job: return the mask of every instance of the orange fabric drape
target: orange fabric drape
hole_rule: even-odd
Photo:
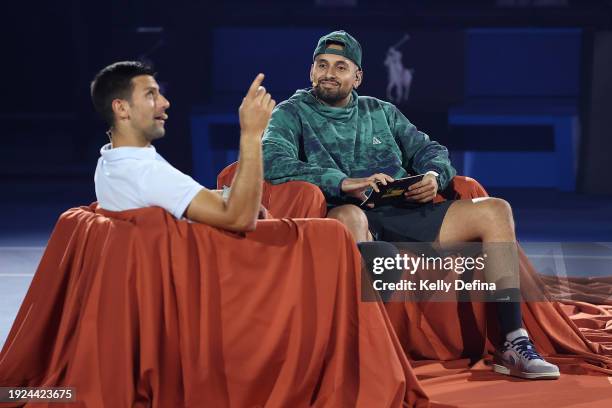
[[[335,220],[276,219],[260,221],[255,232],[242,235],[176,220],[159,208],[111,213],[93,206],[70,210],[61,217],[0,356],[0,386],[75,386],[80,403],[65,406],[98,407],[386,407],[442,405],[474,407],[608,407],[612,405],[612,339],[608,307],[579,302],[535,302],[523,304],[524,322],[539,350],[562,368],[562,377],[559,381],[533,382],[496,375],[487,365],[498,334],[491,306],[481,303],[368,303],[360,301],[360,256],[346,230]],[[318,189],[306,183],[293,182],[275,186],[265,184],[263,201],[275,217],[318,217],[325,215],[325,201]],[[486,191],[472,178],[455,177],[447,198],[472,198],[486,195]],[[520,266],[522,285],[546,284],[521,251]]]
[[[79,404],[69,403],[67,407],[333,407],[375,407],[430,406],[411,368],[381,304],[360,302],[360,256],[348,232],[335,220],[259,220],[256,232],[241,235],[175,219],[159,207],[112,213],[93,206],[72,209],[61,216],[0,356],[0,386],[75,386]]]
[[[499,340],[499,335],[493,304],[455,302],[433,303],[386,303],[385,308],[401,344],[426,392],[437,401],[468,406],[496,407],[534,405],[541,407],[564,406],[578,406],[581,401],[585,401],[585,407],[608,407],[612,405],[612,363],[612,309],[608,306],[572,301],[564,303],[552,302],[527,302],[522,305],[523,321],[540,352],[550,361],[559,365],[563,375],[559,381],[526,385],[525,381],[504,378],[492,372],[487,365]],[[610,304],[610,279],[574,278],[569,280],[574,292],[580,294],[582,300]],[[474,178],[455,176],[449,187],[435,198],[437,202],[447,199],[468,199],[488,196],[486,191]],[[553,294],[556,289],[556,281],[538,274],[523,251],[519,248],[521,286],[526,287],[546,287]],[[288,183],[273,186],[266,182],[263,189],[268,189],[270,202],[283,200],[277,195],[296,196],[301,186]],[[294,206],[276,210],[273,215],[279,217],[301,216],[308,210]],[[227,167],[219,176],[230,182],[236,164]],[[324,199],[319,191],[312,193],[317,200]],[[581,386],[588,390],[588,396],[579,394]],[[479,387],[473,382],[479,380],[488,386]],[[317,216],[324,216],[325,212],[319,211]],[[512,387],[517,381],[522,387]]]
[[[326,201],[322,192],[318,187],[310,183],[299,181],[291,181],[286,183],[275,185],[268,182],[263,182],[262,203],[269,211],[270,217],[277,218],[320,218],[325,217],[327,210]],[[223,169],[219,174],[217,180],[217,188],[220,189],[224,186],[231,186],[237,167],[237,161]]]

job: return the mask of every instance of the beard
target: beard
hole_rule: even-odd
[[[144,133],[145,139],[149,141],[152,141],[164,137],[165,133],[165,128],[156,124],[148,128]]]
[[[348,97],[352,91],[350,89],[344,90],[339,86],[331,89],[323,88],[319,82],[313,89],[313,92],[316,97],[323,102],[329,105],[334,105]]]

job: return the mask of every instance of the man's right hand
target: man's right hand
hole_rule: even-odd
[[[354,197],[360,200],[365,200],[366,197],[365,190],[371,187],[376,193],[380,191],[377,185],[377,181],[384,185],[394,180],[392,177],[383,173],[377,173],[368,177],[362,178],[347,178],[342,181],[341,189],[346,195]]]
[[[187,208],[186,214],[189,219],[232,231],[251,231],[255,229],[260,208],[263,176],[263,167],[261,155],[261,137],[269,121],[275,102],[261,85],[264,78],[264,74],[259,74],[252,83],[239,109],[240,125],[241,129],[239,163],[232,185],[232,191],[226,202],[218,193],[203,188],[194,198]]]
[[[268,124],[272,111],[276,104],[269,94],[261,84],[264,78],[264,74],[260,73],[254,80],[251,85],[239,108],[239,113],[241,134],[249,137],[253,137],[259,140]]]

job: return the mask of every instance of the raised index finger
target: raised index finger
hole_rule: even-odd
[[[251,98],[254,97],[264,78],[264,74],[263,73],[259,73],[255,78],[250,86],[246,96]]]

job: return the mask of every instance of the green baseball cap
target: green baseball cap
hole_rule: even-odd
[[[334,54],[343,56],[351,60],[361,69],[362,50],[358,41],[353,36],[342,30],[332,32],[321,37],[318,42],[313,55],[313,61],[317,55],[324,54]],[[329,44],[338,44],[343,45],[343,49],[328,48]]]

